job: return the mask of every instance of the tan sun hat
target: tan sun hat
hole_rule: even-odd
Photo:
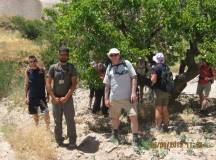
[[[109,56],[112,54],[120,54],[120,51],[116,48],[112,48],[112,50],[111,48],[107,54]]]

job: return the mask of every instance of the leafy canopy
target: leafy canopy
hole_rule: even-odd
[[[185,57],[186,50],[192,46],[196,45],[199,51],[196,55],[201,54],[206,54],[210,63],[216,66],[216,42],[215,38],[216,30],[216,0],[162,0],[111,0],[72,0],[58,4],[54,9],[47,9],[45,12],[47,17],[46,21],[47,29],[47,38],[51,44],[45,56],[48,58],[47,63],[53,62],[53,57],[59,47],[60,42],[65,43],[71,50],[71,59],[77,66],[82,74],[89,66],[89,62],[95,59],[106,61],[106,54],[110,48],[116,47],[120,49],[123,57],[134,62],[139,56],[150,57],[157,51],[161,51],[165,53],[168,63],[173,64]]]

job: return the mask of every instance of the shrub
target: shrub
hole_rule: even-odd
[[[0,74],[0,82],[1,80],[0,87],[0,95],[4,94],[4,96],[6,92],[6,95],[11,88],[12,83],[14,78],[15,78],[16,74],[16,70],[18,66],[18,64],[16,62],[12,61],[0,61],[0,69],[1,67]]]
[[[16,29],[20,31],[23,37],[27,38],[31,40],[34,40],[42,36],[43,34],[44,29],[44,25],[42,21],[38,20],[26,20],[25,18],[21,17],[13,17],[11,20],[13,26],[14,24],[14,29]]]

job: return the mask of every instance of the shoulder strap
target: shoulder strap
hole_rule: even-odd
[[[120,63],[116,65],[112,65],[112,64],[111,62],[108,66],[109,71],[111,71],[112,67],[115,66],[123,65],[128,68],[127,64],[125,60],[121,60],[121,63]]]
[[[54,71],[57,70],[58,66],[58,63],[54,64]]]
[[[112,68],[112,64],[110,63],[107,68],[109,72],[110,72]]]

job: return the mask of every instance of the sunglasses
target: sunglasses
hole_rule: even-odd
[[[115,57],[119,55],[120,54],[110,54],[110,57]]]
[[[38,61],[36,60],[31,60],[33,61],[29,61],[29,63],[36,63]]]

